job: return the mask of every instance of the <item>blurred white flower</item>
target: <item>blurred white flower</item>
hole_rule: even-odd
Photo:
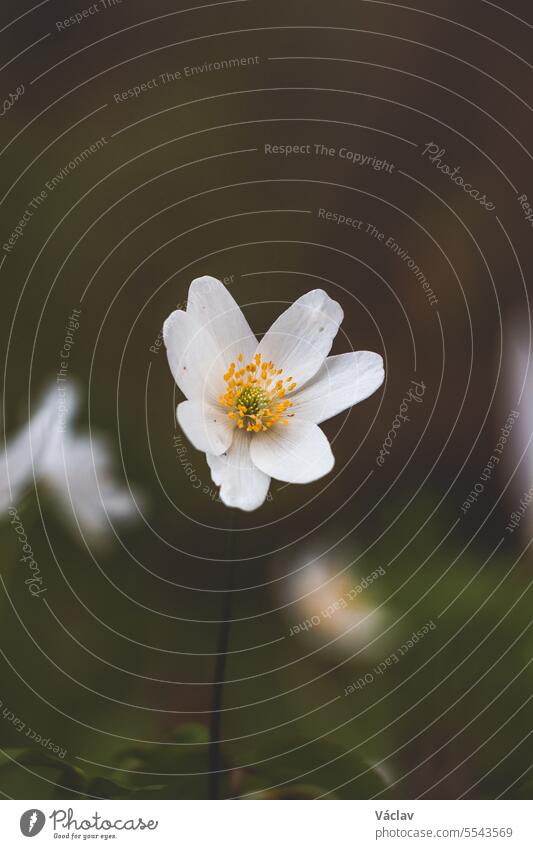
[[[383,652],[383,641],[379,638],[391,621],[383,607],[377,606],[367,594],[370,586],[376,582],[385,574],[381,567],[367,575],[359,577],[348,571],[342,572],[340,562],[336,557],[326,557],[317,560],[309,558],[304,566],[297,569],[281,581],[284,602],[286,606],[286,614],[290,619],[290,636],[296,639],[298,635],[307,636],[324,645],[331,644],[332,649],[360,653],[363,659],[381,656]]]
[[[3,452],[0,456],[0,513],[5,512],[10,505],[18,502],[37,475],[36,468],[54,429],[57,415],[57,403],[52,403],[53,399],[51,392],[39,407],[33,418],[10,439],[6,439]]]
[[[525,538],[530,539],[533,526],[533,505],[530,506],[533,481],[533,399],[533,333],[529,323],[520,316],[514,315],[506,325],[507,337],[505,358],[504,406],[499,408],[499,416],[496,447],[494,453],[498,463],[497,469],[505,486],[512,475],[506,498],[507,507],[512,512],[509,520],[512,525],[518,527]],[[465,503],[470,510],[470,502],[480,498],[480,493],[473,491]],[[503,459],[508,453],[508,459]]]
[[[301,297],[282,314],[258,343],[238,305],[221,282],[211,277],[201,277],[191,283],[186,311],[175,310],[165,322],[163,332],[170,368],[177,384],[187,399],[178,405],[177,416],[180,425],[195,448],[206,453],[213,480],[220,488],[220,496],[225,505],[249,511],[260,507],[267,496],[271,478],[301,484],[317,480],[332,470],[334,459],[328,439],[317,425],[370,396],[382,383],[384,376],[382,357],[375,353],[360,351],[327,357],[343,318],[342,308],[322,290],[314,290]]]
[[[15,475],[18,485],[16,490],[11,486],[13,502],[17,500],[28,487],[33,477],[44,483],[62,516],[68,519],[74,530],[78,529],[87,540],[93,543],[101,542],[112,533],[112,526],[129,522],[140,515],[132,493],[118,482],[113,472],[113,454],[107,442],[100,434],[74,433],[73,423],[79,407],[79,395],[75,387],[69,386],[69,392],[59,395],[55,387],[48,391],[28,426],[8,446],[2,462],[9,467],[10,479]]]

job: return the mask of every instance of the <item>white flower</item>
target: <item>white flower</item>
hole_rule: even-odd
[[[382,607],[376,607],[368,597],[368,586],[381,577],[379,571],[364,577],[354,576],[353,572],[343,571],[340,560],[335,557],[328,556],[318,559],[306,557],[306,562],[289,575],[283,578],[282,585],[283,599],[291,617],[291,636],[301,635],[315,640],[337,651],[341,650],[356,651],[365,658],[382,656],[383,650],[382,635],[391,619]]]
[[[4,513],[11,504],[17,504],[36,474],[35,469],[44,452],[51,433],[54,427],[57,414],[57,404],[51,404],[51,395],[40,406],[37,412],[32,418],[18,433],[5,443],[5,449],[0,458],[0,512]]]
[[[497,469],[505,489],[506,504],[509,511],[508,522],[517,525],[512,529],[518,531],[518,525],[525,540],[530,540],[533,528],[533,507],[531,501],[533,478],[533,382],[533,339],[529,321],[517,314],[512,314],[506,325],[503,390],[502,395],[503,404],[498,407],[497,449],[494,453],[498,460]],[[464,503],[469,511],[483,495],[471,491]],[[484,469],[485,473],[496,474],[492,469]]]
[[[378,354],[362,351],[327,357],[343,318],[342,308],[322,290],[314,290],[301,297],[278,318],[258,344],[241,310],[222,283],[211,277],[202,277],[192,281],[186,311],[175,310],[165,322],[163,332],[170,367],[176,383],[187,399],[178,405],[177,416],[180,425],[195,448],[206,453],[213,480],[220,488],[220,496],[225,505],[250,511],[258,508],[266,499],[271,478],[292,483],[308,483],[330,473],[334,459],[328,440],[318,425],[369,396],[382,384],[384,376],[382,359]]]
[[[79,395],[74,386],[61,398],[54,386],[48,391],[28,425],[7,446],[6,452],[0,463],[0,474],[3,466],[10,471],[11,499],[2,473],[0,494],[3,499],[1,506],[18,501],[33,480],[44,482],[62,516],[67,517],[74,530],[79,529],[86,540],[96,543],[103,541],[115,524],[129,521],[139,514],[131,492],[117,483],[112,470],[112,451],[101,435],[76,434],[73,430],[73,422],[79,407]]]

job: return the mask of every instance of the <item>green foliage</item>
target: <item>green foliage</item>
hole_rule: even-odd
[[[21,771],[27,770],[37,779],[48,781],[54,785],[54,798],[147,799],[207,799],[208,759],[208,737],[206,727],[190,723],[176,727],[168,744],[132,747],[119,751],[113,768],[104,775],[93,775],[50,754],[34,749],[6,749],[0,760],[0,781],[6,792],[15,786]],[[224,771],[221,796],[225,798],[308,799],[322,797],[334,784],[345,783],[338,793],[329,793],[329,798],[366,798],[383,789],[383,781],[372,768],[343,753],[340,748],[325,742],[283,740],[276,746],[259,747],[255,753],[254,765],[238,769],[223,749],[221,767]]]
[[[385,788],[384,781],[373,768],[351,753],[347,754],[341,747],[324,740],[306,740],[285,736],[276,740],[275,745],[268,743],[255,750],[255,765],[246,777],[244,794],[251,792],[264,798],[309,798],[306,794],[313,793],[313,799],[326,793],[328,798],[369,798]]]
[[[34,794],[38,798],[44,795],[42,791],[42,781],[50,783],[52,791],[50,795],[64,799],[75,798],[85,790],[87,783],[85,775],[81,769],[41,749],[31,748],[7,748],[0,751],[0,785],[4,793],[13,798],[25,798],[16,794],[19,787],[34,787],[41,789]],[[31,797],[31,792],[26,790],[26,797]]]

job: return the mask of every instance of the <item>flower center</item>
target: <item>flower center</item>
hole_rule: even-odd
[[[283,370],[275,368],[274,363],[263,360],[259,352],[250,363],[243,365],[243,355],[239,354],[237,363],[232,362],[224,377],[226,384],[226,393],[219,398],[221,405],[228,409],[228,416],[236,422],[238,428],[253,432],[265,431],[278,423],[288,425],[289,421],[283,416],[293,403],[285,397],[286,393],[291,391],[297,386],[292,377],[282,378]]]

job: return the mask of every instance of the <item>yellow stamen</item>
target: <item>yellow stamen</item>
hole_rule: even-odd
[[[219,397],[220,404],[227,409],[227,414],[236,424],[238,428],[253,433],[263,432],[277,424],[288,425],[290,420],[281,418],[292,405],[291,400],[283,400],[286,392],[292,392],[297,386],[292,377],[283,378],[283,369],[276,369],[272,361],[263,360],[261,354],[257,353],[251,362],[244,364],[244,356],[240,353],[237,358],[239,369],[235,362],[231,362],[224,376],[226,387],[225,393]]]

